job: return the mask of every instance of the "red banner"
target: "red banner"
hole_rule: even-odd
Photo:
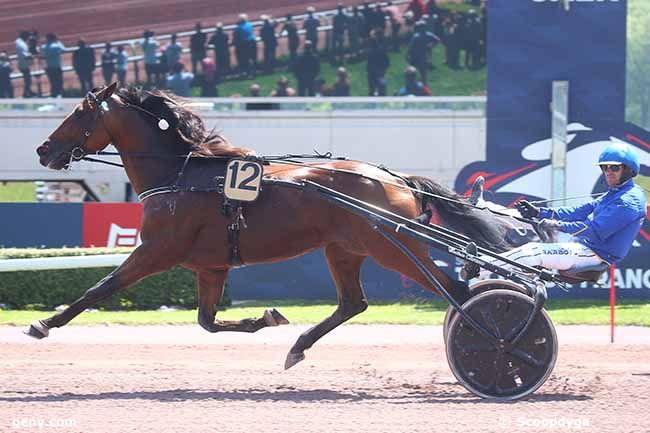
[[[83,209],[83,247],[128,247],[135,246],[140,243],[140,236],[139,232],[142,215],[142,206],[138,203],[85,203]]]

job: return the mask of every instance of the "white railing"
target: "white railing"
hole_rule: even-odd
[[[130,254],[114,254],[111,255],[73,256],[37,258],[15,259],[8,259],[0,260],[0,272],[27,271],[86,268],[108,267],[117,266],[124,262]]]
[[[221,131],[234,145],[254,148],[258,155],[311,154],[316,150],[354,159],[384,164],[397,171],[432,177],[451,185],[460,169],[470,163],[485,158],[485,97],[370,97],[292,98],[216,98],[192,100],[193,106],[205,121],[206,126]],[[126,175],[123,169],[83,161],[76,164],[68,171],[47,170],[39,164],[35,148],[51,134],[79,101],[79,99],[18,99],[0,103],[0,155],[0,181],[46,181],[67,182],[80,181],[102,201],[117,201],[130,200],[125,196]],[[252,110],[249,104],[269,104],[272,109]],[[118,158],[105,157],[115,162]]]
[[[262,104],[269,104],[260,111],[299,111],[307,113],[332,112],[341,113],[359,111],[375,111],[379,114],[383,111],[399,112],[403,111],[411,115],[417,112],[428,115],[442,115],[446,113],[462,112],[463,116],[479,115],[484,117],[487,100],[485,96],[431,97],[407,97],[398,96],[394,97],[256,97],[226,98],[194,98],[189,105],[192,109],[208,116],[212,113],[221,115],[227,112],[255,111],[250,104],[254,104],[258,107]],[[59,117],[70,112],[80,102],[80,98],[35,98],[31,99],[0,99],[0,117],[32,116]]]

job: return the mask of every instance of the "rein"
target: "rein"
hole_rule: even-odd
[[[595,198],[602,196],[606,194],[606,192],[602,192],[604,193],[598,193],[586,195],[568,197],[545,200],[542,200],[532,201],[529,203],[533,204],[537,204],[550,203],[560,201],[577,199],[584,198],[592,198],[597,197]]]
[[[366,175],[348,170],[313,166],[308,167],[321,170],[351,174],[404,189],[408,189],[413,192],[480,210],[487,210],[496,215],[509,217],[528,224],[535,224],[535,221],[497,211],[484,206],[479,206],[422,190],[394,182],[376,179]],[[232,157],[213,155],[196,155],[191,153],[180,155],[162,155],[151,152],[129,152],[129,156],[148,158],[181,158],[185,160],[174,185],[154,188],[143,192],[138,197],[140,201],[155,195],[176,192],[180,190],[175,186],[182,176],[184,170],[190,159],[230,160]],[[300,166],[305,165],[295,159],[320,159],[350,161],[348,157],[334,157],[331,152],[321,153],[315,150],[313,154],[292,154],[261,156],[250,155],[244,158],[267,165],[272,162],[289,165]],[[72,157],[71,161],[83,160],[124,168],[123,164],[107,161],[86,156],[90,153],[85,152],[79,157]],[[102,156],[123,156],[118,152],[99,151],[91,154]],[[367,163],[389,173],[394,176],[404,180],[401,176],[391,171],[383,165]],[[142,109],[147,113],[157,118],[154,114]],[[73,149],[73,154],[76,149],[84,150],[80,147]],[[135,108],[141,108],[128,104]]]
[[[496,215],[508,217],[515,219],[519,221],[533,225],[537,223],[536,221],[508,214],[483,206],[479,206],[459,200],[421,190],[416,188],[394,182],[376,179],[363,174],[348,170],[313,166],[308,167],[333,172],[337,172],[351,174],[371,180],[409,190],[416,193],[443,200],[480,210],[486,210]],[[401,179],[402,177],[392,172],[384,166],[363,162],[365,163],[374,166],[391,174]],[[289,161],[277,161],[278,163],[290,165],[296,165],[300,166],[304,164],[299,162]],[[355,161],[359,163],[363,161]]]
[[[103,160],[86,156],[91,154],[101,156],[123,156],[118,152],[108,152],[104,151],[88,152],[84,147],[85,142],[92,134],[95,126],[109,109],[106,100],[100,100],[93,92],[88,92],[85,98],[97,108],[93,121],[93,127],[89,129],[82,128],[84,132],[84,138],[81,144],[70,151],[70,163],[81,160],[109,165],[124,168],[123,164]],[[382,181],[363,174],[344,169],[328,168],[312,165],[308,166],[314,169],[351,174],[400,188],[409,190],[413,192],[480,210],[487,210],[496,215],[508,217],[528,224],[535,225],[537,221],[500,212],[485,206],[479,206],[459,200],[428,192],[406,185],[388,181]],[[162,155],[151,152],[129,152],[128,156],[132,157],[153,158],[183,158],[184,162],[173,185],[154,188],[145,191],[137,197],[142,201],[150,196],[179,191],[177,185],[183,175],[184,171],[190,160],[196,158],[218,160],[229,160],[233,157],[213,155],[196,155],[191,152],[183,155]],[[292,154],[261,156],[249,155],[243,158],[267,165],[272,162],[289,165],[303,166],[304,163],[294,160],[307,159],[350,160],[346,157],[334,157],[331,152],[320,153],[314,149],[314,154]],[[169,128],[169,123],[164,119],[141,107],[125,102],[125,106],[135,109],[157,120],[159,128],[164,131]],[[365,163],[376,167],[406,182],[406,179],[382,165]]]
[[[313,154],[287,154],[281,155],[259,156],[252,155],[243,158],[267,165],[272,162],[276,162],[287,161],[299,164],[299,162],[290,160],[297,159],[317,159],[340,160],[350,160],[346,157],[334,157],[330,151],[322,154],[315,150]],[[188,156],[193,159],[195,158],[219,160],[228,160],[233,158],[231,157],[212,155],[196,155],[191,153],[187,154],[171,155],[163,155],[151,152],[129,152],[128,155],[131,156],[146,158],[187,158]],[[124,168],[122,164],[112,162],[99,159],[83,156],[80,158],[75,158],[74,161],[83,160],[105,164]],[[84,153],[101,156],[122,156],[121,152],[115,152],[100,151],[92,153]]]

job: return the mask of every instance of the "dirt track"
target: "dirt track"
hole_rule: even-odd
[[[619,328],[615,345],[609,345],[607,327],[559,327],[560,351],[555,371],[545,385],[528,400],[511,404],[490,403],[476,398],[457,385],[447,366],[439,327],[347,325],[335,331],[307,352],[307,359],[287,372],[281,370],[286,352],[305,327],[295,326],[267,329],[253,335],[208,334],[196,326],[158,327],[71,327],[53,331],[50,340],[30,341],[15,327],[0,327],[0,431],[105,432],[256,432],[450,432],[545,431],[636,432],[650,431],[646,413],[650,402],[650,328]],[[75,419],[76,427],[36,427],[37,421]],[[13,427],[17,422],[32,423],[33,427]]]

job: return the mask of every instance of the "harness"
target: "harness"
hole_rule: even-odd
[[[155,195],[185,191],[190,192],[211,192],[218,191],[222,192],[222,188],[217,187],[208,189],[192,187],[181,188],[177,185],[190,159],[196,158],[228,161],[232,157],[214,155],[208,156],[193,155],[191,152],[184,155],[163,155],[147,152],[130,152],[129,156],[160,158],[184,158],[184,165],[179,172],[174,183],[157,187],[151,188],[138,195],[140,201]],[[478,206],[459,200],[432,193],[418,189],[414,183],[397,173],[392,171],[382,164],[377,165],[365,162],[382,170],[403,181],[407,185],[386,181],[379,182],[411,190],[413,193],[436,198],[481,210],[487,210],[494,214],[509,217],[530,224],[535,224],[535,222],[527,219],[499,212],[484,206]],[[304,165],[299,160],[309,159],[350,160],[346,157],[334,157],[331,152],[321,153],[315,150],[313,154],[292,154],[261,156],[249,155],[243,159],[249,159],[267,165],[273,162],[279,162],[291,165]],[[89,157],[86,155],[91,154],[102,156],[123,156],[118,152],[108,152],[104,151],[88,152],[84,147],[85,141],[92,133],[92,129],[86,129],[84,133],[85,139],[80,145],[72,149],[70,162],[84,160],[124,168],[122,164]],[[127,103],[126,106],[137,110],[158,120],[159,129],[165,130],[170,126],[165,120],[143,108]],[[100,99],[90,91],[86,97],[93,101],[99,108],[98,113],[95,117],[95,123],[108,109]],[[315,166],[309,168],[352,174],[373,180],[377,180],[363,174],[343,169],[328,168]]]
[[[130,152],[129,156],[182,159],[183,163],[172,181],[167,184],[148,189],[139,194],[138,198],[141,202],[151,197],[164,194],[183,192],[215,192],[221,196],[220,213],[231,221],[227,226],[230,262],[231,266],[241,266],[245,264],[241,256],[240,233],[242,228],[247,228],[244,212],[244,202],[227,198],[224,193],[225,175],[225,164],[223,175],[211,176],[208,184],[200,185],[184,183],[191,161],[230,161],[233,157],[221,156],[200,156],[189,152],[184,155],[161,155],[153,153],[139,152]],[[84,139],[81,144],[72,149],[70,163],[74,161],[83,160],[122,167],[122,164],[89,157],[90,152],[85,148],[86,139],[91,136],[95,125],[108,110],[105,101],[101,101],[92,93],[88,93],[89,102],[99,107],[93,120],[93,127],[89,129],[80,128],[84,131]],[[321,154],[316,151],[314,155],[289,154],[260,157],[252,155],[246,156],[244,159],[267,165],[272,161],[294,161],[298,159],[327,159],[344,160],[348,158],[338,158],[329,153]],[[149,111],[133,105],[126,104],[158,120],[159,129],[165,130],[168,126],[167,122]],[[121,156],[120,152],[112,152],[98,151],[94,155],[111,156]]]
[[[227,225],[230,254],[230,261],[233,266],[240,266],[244,264],[240,252],[239,237],[241,229],[247,227],[244,215],[244,207],[241,201],[227,199],[224,193],[225,176],[213,176],[211,184],[200,186],[182,183],[191,160],[213,160],[230,161],[232,157],[215,155],[207,156],[196,155],[191,152],[183,155],[162,155],[150,152],[130,152],[129,156],[153,158],[171,158],[184,159],[180,169],[171,182],[167,182],[162,185],[147,189],[138,195],[140,202],[157,195],[182,192],[216,192],[221,195],[222,201],[220,211],[222,215],[230,219],[230,224]],[[83,160],[122,167],[122,164],[89,157],[89,154],[108,156],[124,156],[118,152],[90,151],[86,148],[87,139],[92,135],[97,124],[101,123],[112,142],[113,141],[109,131],[102,122],[103,115],[108,112],[108,105],[106,100],[98,98],[94,93],[88,92],[86,99],[91,108],[96,108],[91,127],[87,129],[80,124],[80,129],[84,131],[81,143],[69,151],[70,157],[69,167],[72,162]],[[415,194],[435,197],[441,199],[480,209],[486,208],[472,205],[466,202],[420,190],[411,180],[381,165],[370,164],[403,181],[404,184],[376,179],[350,170],[313,166],[309,168],[338,172],[348,173],[411,190]],[[349,160],[347,157],[333,157],[330,151],[323,154],[316,152],[312,154],[292,154],[261,156],[250,155],[244,158],[266,165],[272,162],[294,165],[304,165],[303,159]],[[169,128],[169,123],[146,109],[125,102],[126,106],[137,110],[157,120],[159,128],[164,131]],[[431,218],[430,210],[426,210],[418,219],[425,223]],[[274,184],[271,179],[263,179],[268,184]],[[531,222],[522,218],[512,217],[527,222]],[[80,123],[77,118],[73,118],[75,122]],[[489,209],[494,214],[500,213]]]

